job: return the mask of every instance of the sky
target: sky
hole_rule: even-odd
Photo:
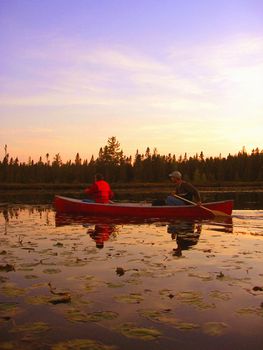
[[[143,154],[147,147],[156,148],[160,154],[191,155],[202,152],[206,156],[237,154],[244,145],[248,152],[257,147],[263,150],[263,0],[257,0],[103,0],[0,0],[0,160],[4,157],[6,144],[9,155],[25,162],[30,157],[37,160],[49,153],[51,159],[58,152],[64,161],[73,160],[78,152],[83,160],[98,156],[99,148],[105,146],[109,137],[115,136],[120,143],[125,155],[134,156],[137,149]]]

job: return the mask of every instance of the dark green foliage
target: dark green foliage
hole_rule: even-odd
[[[120,148],[120,144],[115,137],[110,137],[104,147],[100,148],[98,158],[91,157],[90,161],[81,158],[77,152],[74,162],[68,161],[64,164],[58,152],[51,161],[47,152],[44,159],[40,158],[36,164],[30,157],[27,163],[20,163],[18,159],[10,157],[5,147],[5,155],[2,161],[0,161],[0,183],[91,183],[96,172],[102,173],[109,182],[163,182],[168,180],[168,174],[177,169],[183,174],[184,179],[200,185],[213,183],[232,182],[263,181],[263,150],[255,149],[249,154],[243,149],[236,155],[229,155],[225,158],[220,155],[216,157],[205,158],[203,152],[192,157],[187,158],[187,154],[176,159],[174,154],[160,155],[155,148],[152,153],[149,147],[146,149],[145,154],[140,154],[138,149],[133,160],[131,156],[125,156]]]

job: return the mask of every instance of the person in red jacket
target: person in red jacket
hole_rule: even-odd
[[[84,190],[84,191],[88,196],[91,200],[97,203],[109,203],[110,199],[113,197],[113,193],[111,189],[109,184],[105,181],[104,180],[102,175],[100,174],[96,174],[95,177],[95,182],[89,187]]]

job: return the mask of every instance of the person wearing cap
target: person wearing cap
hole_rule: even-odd
[[[196,201],[197,205],[201,205],[201,199],[199,191],[191,184],[183,180],[182,179],[182,174],[178,171],[173,171],[169,176],[170,180],[175,184],[175,194],[187,200],[192,201]],[[178,198],[177,198],[171,194],[166,199],[166,205],[184,205],[187,203],[186,202]]]

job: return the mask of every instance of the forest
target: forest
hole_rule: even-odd
[[[112,183],[153,182],[157,183],[165,182],[168,178],[168,174],[174,170],[178,170],[183,174],[183,178],[196,184],[208,184],[230,182],[259,182],[263,181],[263,151],[255,147],[249,155],[244,147],[238,154],[225,157],[205,157],[203,153],[188,157],[188,154],[181,155],[177,158],[174,154],[163,155],[159,154],[156,148],[151,151],[148,147],[143,155],[137,151],[134,157],[130,156],[125,156],[117,139],[115,136],[108,138],[106,146],[100,148],[97,159],[93,155],[90,160],[85,159],[81,159],[80,154],[77,153],[74,161],[69,161],[63,162],[58,152],[51,160],[48,152],[43,159],[42,155],[36,163],[29,157],[28,162],[19,162],[18,158],[10,156],[5,145],[5,154],[3,159],[0,163],[0,183],[48,183],[52,184],[67,183],[92,183],[95,173],[102,173],[108,181]]]

